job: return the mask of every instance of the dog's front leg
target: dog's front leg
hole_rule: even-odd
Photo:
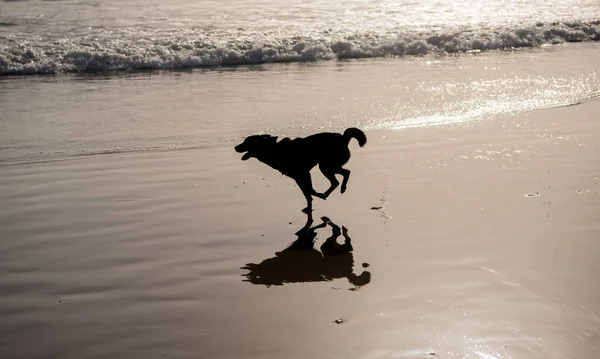
[[[310,173],[307,173],[294,177],[294,179],[304,195],[307,202],[307,206],[301,211],[305,213],[310,213],[312,210],[312,196],[315,192],[312,186],[312,182],[311,178]]]

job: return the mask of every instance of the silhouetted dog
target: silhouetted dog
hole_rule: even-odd
[[[343,134],[326,132],[316,134],[303,138],[297,138],[293,140],[285,138],[278,142],[276,136],[266,135],[254,135],[248,137],[234,149],[239,153],[247,152],[243,155],[242,160],[246,160],[253,157],[295,180],[306,198],[307,206],[302,212],[310,212],[312,208],[312,195],[325,200],[335,189],[340,184],[334,175],[339,174],[343,176],[341,188],[341,193],[345,193],[350,171],[341,167],[349,160],[351,155],[348,146],[350,139],[355,138],[361,147],[365,145],[367,138],[363,131],[356,128],[348,128]],[[310,170],[317,165],[325,177],[330,181],[331,185],[328,190],[323,193],[318,193],[313,189]]]

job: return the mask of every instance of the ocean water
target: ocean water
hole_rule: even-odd
[[[3,1],[0,7],[0,75],[143,69],[172,69],[280,62],[299,62],[334,59],[397,56],[434,53],[457,53],[469,51],[503,50],[573,42],[600,41],[600,6],[596,0],[573,0],[554,2],[539,0],[509,1],[496,0],[426,1],[398,0],[357,1],[339,0],[288,0],[277,2],[240,0],[214,1],[164,1],[68,0],[50,1],[33,0],[29,1]]]

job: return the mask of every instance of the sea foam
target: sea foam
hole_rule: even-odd
[[[230,34],[226,37],[214,36],[191,32],[166,37],[98,38],[73,38],[50,42],[25,40],[15,37],[5,37],[0,44],[0,75],[48,74],[159,69],[181,69],[270,63],[305,62],[323,60],[385,57],[496,50],[507,50],[572,42],[600,41],[600,20],[564,22],[537,23],[512,27],[484,28],[464,28],[441,31],[408,31],[400,30],[383,33],[357,33],[353,34],[328,32],[303,36],[270,35],[263,38],[252,39],[241,34]]]

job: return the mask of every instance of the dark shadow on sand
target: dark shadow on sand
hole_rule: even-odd
[[[340,228],[326,217],[322,217],[322,223],[312,226],[313,222],[312,217],[309,213],[306,225],[296,233],[297,239],[285,249],[276,253],[274,257],[266,259],[258,264],[250,263],[241,268],[250,272],[241,275],[247,277],[243,280],[257,285],[274,286],[281,286],[288,283],[315,282],[331,281],[340,278],[346,278],[356,289],[369,283],[371,279],[371,273],[365,270],[359,275],[355,274],[353,270],[354,263],[351,240],[345,227]],[[330,226],[332,233],[321,246],[319,251],[313,247],[317,236],[317,230]],[[341,234],[344,240],[341,245],[337,240]],[[369,267],[364,262],[363,267]]]

